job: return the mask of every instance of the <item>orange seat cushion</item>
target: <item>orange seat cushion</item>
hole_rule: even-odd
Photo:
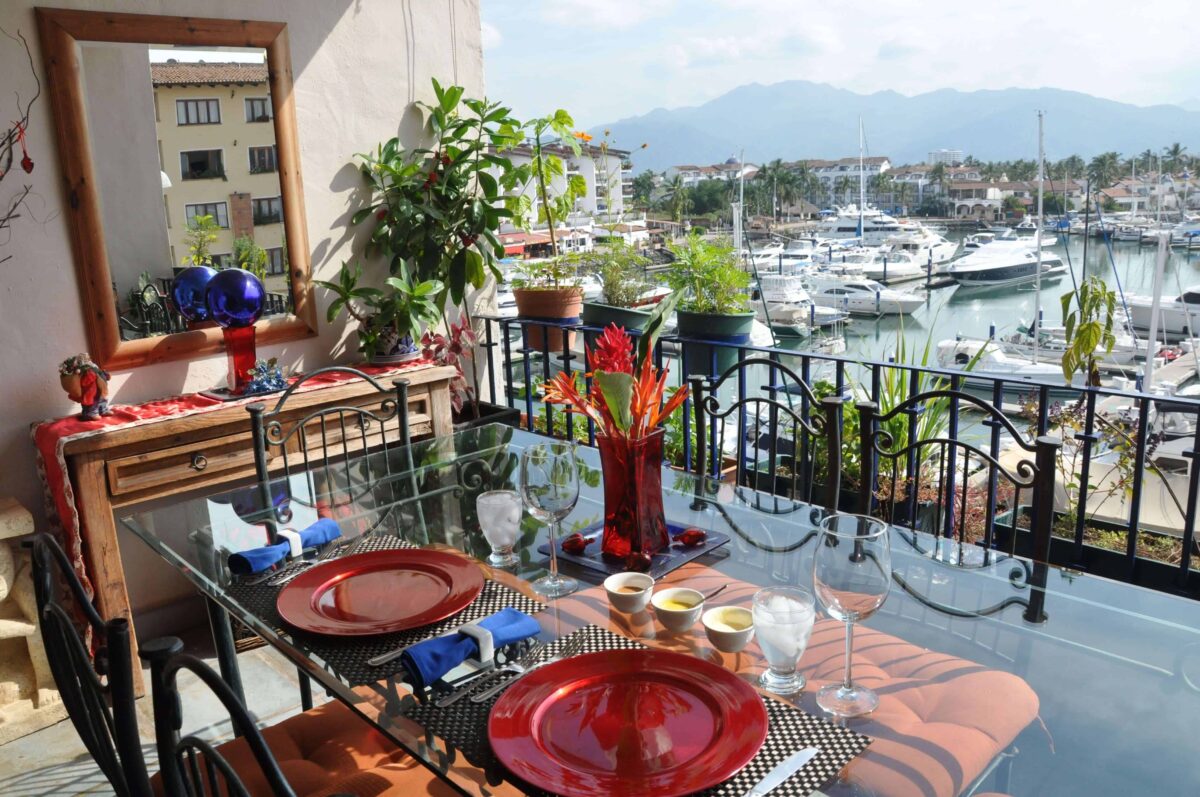
[[[333,794],[353,794],[361,797],[438,796],[458,793],[340,702],[331,701],[323,705],[263,729],[262,734],[293,790],[302,797],[326,797]],[[252,795],[272,796],[269,785],[245,740],[235,739],[216,748],[237,773]],[[162,794],[160,777],[154,777],[155,793]]]

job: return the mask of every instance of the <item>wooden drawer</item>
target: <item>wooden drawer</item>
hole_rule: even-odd
[[[115,496],[167,487],[186,488],[189,482],[207,481],[223,477],[233,480],[253,473],[254,460],[248,424],[246,433],[225,436],[111,460],[107,464],[107,474],[110,493]]]

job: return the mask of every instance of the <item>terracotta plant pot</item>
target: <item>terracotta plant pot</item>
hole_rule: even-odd
[[[574,345],[575,333],[570,330],[558,330],[553,327],[579,323],[582,309],[582,288],[574,286],[561,288],[518,288],[513,291],[520,319],[527,321],[545,321],[547,325],[529,324],[523,328],[525,346],[530,349],[561,353]]]

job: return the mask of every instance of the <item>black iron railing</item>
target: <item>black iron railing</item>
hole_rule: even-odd
[[[883,415],[907,397],[938,389],[951,394],[966,390],[1000,412],[1029,439],[1047,435],[1064,440],[1056,465],[1055,535],[1049,550],[1051,564],[1200,598],[1195,527],[1200,496],[1200,467],[1193,466],[1200,448],[1200,399],[1102,388],[1079,388],[970,374],[963,371],[893,362],[863,361],[835,355],[664,335],[653,352],[657,366],[670,365],[672,385],[684,384],[689,376],[718,377],[720,353],[733,351],[740,362],[753,357],[787,366],[820,396],[833,395],[842,398],[844,455],[841,485],[847,508],[854,508],[855,471],[873,473],[870,491],[883,487],[881,476],[855,459],[860,446],[854,402],[873,401]],[[562,332],[573,332],[579,342],[590,344],[603,330],[578,324],[491,317],[484,333],[482,399],[520,409],[525,429],[595,444],[597,429],[585,416],[540,401],[540,385],[559,371],[585,371],[582,349]],[[936,406],[926,405],[902,414],[912,442],[922,428],[923,413],[942,413],[937,434],[953,440],[968,440],[985,456],[977,473],[958,473],[973,486],[924,525],[935,538],[954,538],[966,548],[997,549],[1030,557],[1029,506],[1003,490],[1003,481],[988,460],[1003,462],[1013,439],[1006,426],[952,395]],[[730,402],[765,393],[771,400],[794,401],[796,416],[807,421],[820,412],[809,391],[793,391],[770,376],[727,380]],[[677,466],[696,468],[690,399],[668,429],[668,456]],[[788,467],[807,471],[799,481],[810,485],[821,478],[825,460],[818,445],[794,452]],[[734,450],[712,451],[704,471],[719,476],[727,458],[749,460],[751,442],[743,436]],[[708,373],[681,374],[682,350],[702,346]],[[749,478],[737,476],[744,486],[770,491],[788,479],[751,471]],[[547,329],[536,349],[525,345],[527,328]],[[759,418],[749,420],[757,434],[774,434]],[[910,489],[922,491],[921,474],[908,473]],[[936,485],[925,505],[938,503]],[[911,513],[906,522],[919,529],[918,519]]]

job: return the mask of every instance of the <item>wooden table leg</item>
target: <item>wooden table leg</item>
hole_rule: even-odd
[[[452,406],[450,401],[449,380],[442,380],[430,384],[429,389],[432,433],[435,438],[453,434]]]
[[[137,651],[137,638],[132,619],[119,548],[115,521],[109,500],[103,459],[83,454],[74,460],[71,477],[82,530],[86,536],[84,550],[89,574],[95,593],[96,608],[104,620],[122,617],[128,620],[135,696],[139,697],[146,693]]]

